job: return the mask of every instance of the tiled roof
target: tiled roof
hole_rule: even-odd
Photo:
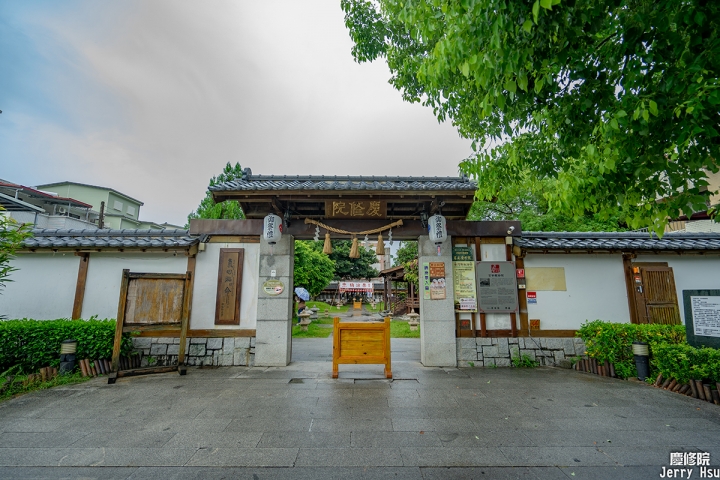
[[[187,248],[199,242],[198,237],[190,236],[187,230],[172,229],[164,230],[128,229],[117,230],[105,229],[33,229],[33,236],[23,241],[23,247],[32,249],[41,248]]]
[[[329,191],[338,190],[347,191],[352,190],[385,191],[473,191],[477,189],[477,184],[465,177],[399,177],[377,176],[295,176],[253,175],[249,169],[245,169],[242,178],[210,187],[210,191],[252,191],[275,190],[283,191],[306,190]]]
[[[527,250],[619,250],[627,251],[640,250],[650,251],[705,250],[720,250],[720,234],[714,233],[666,233],[661,239],[654,234],[644,232],[522,232],[521,237],[514,237],[514,245]]]

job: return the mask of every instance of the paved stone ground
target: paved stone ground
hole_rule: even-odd
[[[340,366],[340,380],[330,379],[330,339],[294,340],[293,364],[285,368],[224,367],[213,369],[190,369],[186,377],[169,374],[123,379],[110,386],[101,378],[76,386],[34,393],[0,404],[0,478],[204,479],[237,478],[258,480],[268,478],[295,479],[349,478],[447,479],[452,478],[631,479],[659,478],[663,466],[669,467],[669,452],[710,452],[712,465],[720,467],[720,407],[642,385],[557,369],[484,369],[424,368],[419,365],[419,341],[412,339],[393,339],[393,381],[383,379],[381,366]],[[694,466],[693,478],[699,478],[699,468]]]

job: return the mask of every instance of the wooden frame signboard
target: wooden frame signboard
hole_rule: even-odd
[[[221,248],[219,260],[215,316],[215,325],[240,325],[240,309],[244,254],[244,249],[240,248]]]
[[[151,373],[159,373],[175,371],[185,374],[184,361],[187,333],[190,315],[193,280],[192,272],[188,271],[184,274],[152,273],[138,273],[123,269],[112,358],[112,370],[116,374],[108,379],[108,383],[115,383],[115,378]],[[149,332],[162,330],[164,335],[179,336],[178,366],[151,367],[126,370],[121,371],[119,367],[120,351],[123,332]]]

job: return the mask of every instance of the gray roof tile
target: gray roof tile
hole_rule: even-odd
[[[684,232],[666,233],[661,239],[654,234],[643,232],[522,232],[522,236],[513,238],[515,245],[527,250],[621,250],[625,251],[642,250],[650,251],[707,250],[720,250],[720,233],[688,233]]]
[[[338,190],[346,191],[350,190],[385,191],[450,191],[454,190],[465,191],[473,191],[477,189],[477,184],[465,177],[404,177],[370,176],[296,176],[253,175],[248,168],[240,179],[216,185],[210,187],[210,191],[255,191],[274,190],[278,191],[303,190],[321,190],[325,191]]]
[[[190,236],[187,230],[166,229],[164,230],[132,229],[113,230],[109,229],[79,230],[57,229],[33,229],[33,236],[23,241],[23,247],[28,248],[133,248],[187,248],[199,242],[199,238]]]

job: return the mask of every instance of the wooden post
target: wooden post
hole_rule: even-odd
[[[80,258],[77,281],[72,313],[71,317],[73,320],[82,318],[82,311],[89,261],[89,253],[82,253],[78,255],[82,258]]]
[[[518,302],[520,322],[520,336],[529,336],[529,321],[527,299],[526,293],[526,289],[522,290],[518,290]],[[520,269],[524,269],[524,257],[516,257],[516,268]]]
[[[188,270],[186,273],[186,277],[184,286],[183,307],[181,321],[180,341],[178,355],[178,367],[184,364],[184,360],[186,343],[187,333],[191,312],[193,288],[194,283],[192,271]],[[195,263],[193,260],[192,264],[193,268]],[[190,264],[190,259],[188,259],[188,263]]]
[[[111,367],[113,372],[119,372],[119,363],[121,342],[123,331],[123,327],[125,316],[125,311],[129,281],[129,269],[123,269],[121,282],[116,325],[116,329],[113,347],[112,365]]]

